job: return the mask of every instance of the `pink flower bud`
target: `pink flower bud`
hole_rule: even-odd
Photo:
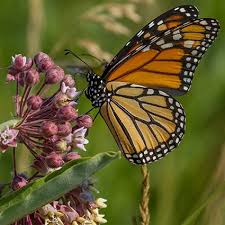
[[[11,185],[12,189],[15,190],[19,189],[25,186],[26,186],[27,182],[27,181],[25,177],[26,176],[20,175],[18,175],[14,177],[12,182]]]
[[[19,71],[12,66],[10,66],[8,70],[8,74],[13,75],[11,76],[15,76]]]
[[[50,137],[48,137],[48,138],[44,140],[43,145],[44,143],[45,148],[43,148],[43,152],[48,154],[52,152],[53,152],[54,148],[55,148],[55,144],[60,140],[60,137],[58,135],[54,135]]]
[[[78,116],[78,113],[77,112],[72,106],[68,105],[66,106],[64,106],[58,110],[57,115],[58,119],[62,120],[63,121],[71,121],[75,120]]]
[[[33,60],[31,58],[27,58],[26,64],[24,68],[24,70],[28,70],[32,68],[31,67],[33,66]]]
[[[52,143],[53,144],[57,142],[60,138],[58,135],[54,135],[52,136],[47,139],[49,143]]]
[[[57,134],[58,130],[58,129],[57,125],[53,122],[49,121],[45,121],[44,123],[43,121],[42,127],[42,131],[44,136],[49,137]]]
[[[75,160],[81,158],[81,156],[76,152],[70,152],[66,154],[65,154],[63,158],[65,160],[63,161],[69,162],[67,161]]]
[[[33,162],[32,167],[42,174],[44,174],[44,175],[48,173],[50,170],[50,168],[48,166],[46,161],[44,157],[40,155],[40,156],[37,157]]]
[[[40,72],[45,72],[49,69],[54,66],[54,63],[52,59],[46,54],[42,52],[41,52],[37,54],[34,58],[35,63],[37,67]]]
[[[65,75],[65,76],[63,80],[63,82],[64,82],[66,86],[73,87],[75,86],[75,81],[71,75],[69,74]]]
[[[55,66],[51,67],[51,68],[47,70],[46,74],[45,79],[46,84],[54,84],[62,81],[64,77],[65,73],[64,75],[64,70],[58,66]]]
[[[46,158],[46,161],[49,167],[53,168],[57,168],[62,166],[64,162],[62,158],[61,154],[57,154],[56,152],[54,152],[50,153]]]
[[[15,57],[12,57],[12,70],[19,72],[22,72],[31,68],[33,64],[33,63],[32,59],[26,57],[21,55],[20,53],[19,55],[15,55]],[[11,71],[10,74],[12,74]]]
[[[15,80],[15,76],[9,73],[8,72],[6,80],[9,81],[14,81]]]
[[[26,72],[25,75],[24,79],[26,84],[29,85],[33,86],[37,83],[39,82],[39,74],[37,70],[32,68]]]
[[[12,57],[13,65],[14,68],[20,71],[23,71],[21,70],[25,67],[26,63],[26,57],[21,55],[22,54],[17,54],[19,55],[15,55],[15,57]]]
[[[27,102],[28,108],[29,106],[32,110],[36,110],[40,108],[43,102],[42,98],[39,96],[33,96],[29,97],[29,98]]]
[[[70,123],[68,122],[63,123],[57,124],[58,128],[58,134],[59,136],[63,136],[64,137],[68,135],[72,132],[72,128]]]
[[[79,127],[83,127],[88,128],[92,127],[93,123],[92,117],[88,115],[84,115],[82,116],[77,118],[77,126]]]

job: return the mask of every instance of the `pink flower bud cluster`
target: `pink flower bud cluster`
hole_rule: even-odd
[[[40,174],[45,174],[55,169],[61,168],[68,161],[81,158],[76,149],[86,150],[85,146],[88,142],[85,136],[88,128],[92,127],[92,118],[88,115],[79,116],[76,101],[80,94],[75,87],[75,81],[71,75],[65,74],[64,70],[55,63],[51,57],[41,52],[35,55],[33,59],[24,56],[20,54],[12,58],[12,63],[8,70],[7,80],[16,82],[17,87],[15,96],[16,116],[20,122],[14,127],[3,130],[0,134],[0,148],[4,151],[9,147],[15,147],[18,142],[25,144],[27,148],[35,157],[32,165]],[[50,94],[47,93],[51,86],[55,86],[52,89],[56,91]]]
[[[57,65],[47,54],[40,52],[33,59],[25,57],[20,54],[12,58],[12,64],[8,70],[7,80],[16,82],[16,93],[14,98],[16,111],[15,114],[15,120],[19,122],[11,127],[6,127],[0,130],[0,149],[4,152],[9,147],[13,147],[14,151],[13,155],[15,160],[15,155],[18,151],[16,148],[18,143],[24,144],[29,151],[34,157],[31,167],[36,170],[34,175],[29,178],[22,174],[18,174],[16,170],[16,163],[14,163],[14,176],[10,186],[13,191],[20,189],[39,177],[61,168],[66,162],[80,158],[79,149],[86,151],[85,145],[89,143],[86,137],[87,131],[92,125],[92,118],[88,115],[79,115],[77,108],[77,100],[80,94],[75,87],[75,81],[71,75],[65,73],[63,69]],[[95,199],[91,191],[92,183],[86,182],[53,202],[46,205],[16,222],[12,225],[25,224],[30,225],[59,224],[63,225],[102,224],[107,222],[103,214],[99,214],[99,210],[106,207],[106,200],[101,198]],[[50,87],[52,87],[51,94],[47,94]]]

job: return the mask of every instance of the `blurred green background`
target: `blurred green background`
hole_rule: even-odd
[[[193,4],[199,8],[201,17],[211,17],[220,20],[221,30],[218,38],[206,54],[197,69],[191,91],[187,95],[178,98],[186,110],[187,118],[187,127],[186,134],[178,149],[163,159],[149,166],[150,171],[151,189],[150,203],[151,217],[151,225],[179,225],[213,192],[225,182],[225,33],[223,29],[225,21],[225,2],[221,0],[174,1],[136,0],[111,1],[95,0],[88,1],[74,0],[50,0],[46,1],[36,0],[25,0],[15,1],[1,1],[0,14],[0,67],[8,66],[11,60],[11,56],[20,53],[31,56],[39,51],[43,51],[51,55],[61,66],[77,64],[71,57],[63,56],[63,49],[68,48],[75,50],[77,54],[88,53],[108,59],[117,52],[132,35],[148,22],[170,8],[183,4]],[[123,158],[118,160],[98,174],[96,186],[100,192],[99,196],[108,199],[108,208],[104,210],[109,224],[116,225],[132,224],[133,218],[138,217],[141,183],[142,179],[139,167],[132,165]],[[118,149],[114,140],[100,115],[88,135],[90,143],[87,147],[88,151],[82,155],[93,155],[99,152]],[[196,224],[209,225],[225,225],[225,194],[220,196],[202,212]],[[8,85],[5,81],[6,71],[1,69],[0,84],[0,121],[2,122],[10,118],[14,109],[12,101],[12,96],[15,88],[13,84]],[[11,151],[0,155],[0,183],[10,182],[11,172]],[[18,156],[20,171],[28,169],[25,163],[27,157],[22,148],[18,150],[22,153]],[[84,112],[91,107],[87,99],[83,98],[78,107],[80,112]],[[82,77],[76,77],[80,87],[84,87],[85,83]],[[95,65],[100,63],[87,59],[90,64]]]

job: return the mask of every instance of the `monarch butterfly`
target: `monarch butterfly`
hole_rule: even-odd
[[[176,147],[177,147],[183,137],[185,130],[185,113],[183,108],[179,102],[175,100],[172,96],[182,95],[189,91],[193,77],[194,72],[202,56],[216,38],[219,28],[217,20],[209,18],[198,18],[198,12],[197,8],[191,5],[184,5],[172,9],[159,16],[144,27],[129,41],[126,44],[107,66],[101,76],[96,75],[93,71],[89,71],[87,75],[88,87],[86,91],[86,95],[94,107],[99,107],[101,115],[104,119],[123,154],[129,161],[135,164],[144,164],[153,162],[165,156]]]

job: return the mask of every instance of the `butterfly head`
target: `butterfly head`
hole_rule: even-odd
[[[94,72],[90,71],[87,75],[87,80],[89,84],[87,90],[86,89],[86,94],[87,98],[91,101],[93,106],[96,107],[100,107],[105,101],[109,101],[110,99],[111,93],[110,93],[106,90],[106,86],[104,81],[102,80],[100,76],[96,75]]]

